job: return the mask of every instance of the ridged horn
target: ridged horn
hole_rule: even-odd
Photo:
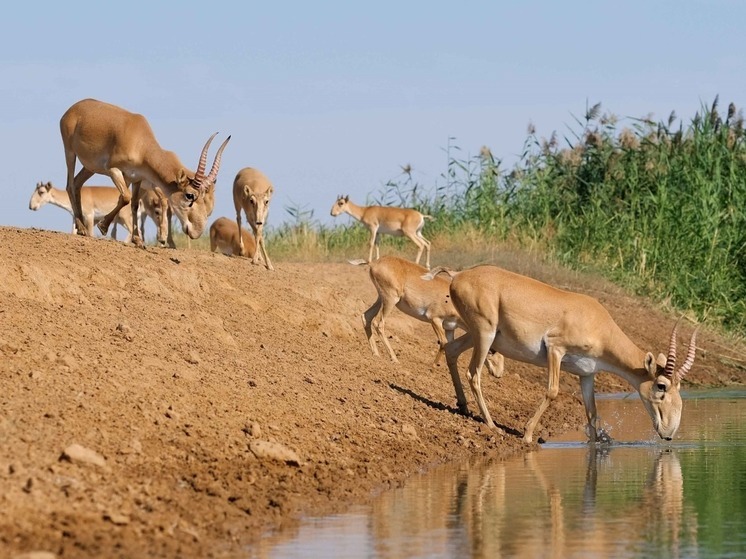
[[[201,185],[202,181],[205,177],[204,173],[206,165],[208,149],[212,141],[218,132],[215,132],[207,141],[203,148],[199,161],[197,170],[195,174],[194,180],[197,185]]]
[[[681,321],[681,316],[677,321],[673,329],[669,344],[668,354],[666,362],[664,374],[668,377],[673,378],[676,363],[677,343],[677,338],[678,328]]]
[[[699,326],[696,327],[693,333],[688,347],[687,356],[683,364],[677,371],[675,376],[680,381],[690,370],[694,362],[696,353],[696,338]]]
[[[231,138],[230,134],[223,143],[218,150],[215,158],[209,175],[207,178],[207,183],[214,183],[216,179],[220,166],[222,153]]]

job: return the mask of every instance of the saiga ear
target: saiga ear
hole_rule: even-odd
[[[661,368],[665,368],[667,359],[666,360],[666,356],[662,353],[659,353],[657,359],[657,365]]]
[[[177,183],[179,187],[186,186],[189,182],[189,177],[185,169],[181,168],[177,176]],[[183,188],[179,188],[180,190]]]

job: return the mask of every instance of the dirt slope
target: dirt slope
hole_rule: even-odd
[[[507,361],[508,373],[501,379],[484,378],[484,394],[501,431],[492,433],[476,420],[455,414],[453,389],[445,365],[429,370],[435,349],[431,327],[397,313],[387,324],[401,364],[370,356],[358,315],[376,298],[365,269],[347,264],[296,264],[277,262],[272,273],[245,260],[197,251],[132,248],[117,242],[35,230],[0,229],[0,557],[42,549],[62,557],[233,557],[267,528],[291,526],[298,515],[337,512],[436,463],[482,453],[504,457],[526,449],[517,434],[542,397],[543,371]],[[631,299],[595,292],[637,344],[663,350],[674,320]],[[720,354],[739,355],[711,333],[703,332],[699,346],[710,352],[698,356],[691,382],[717,385],[740,381],[743,371],[716,358]],[[562,393],[537,432],[545,437],[584,422],[577,380],[563,374]],[[281,460],[260,457],[263,443],[277,443],[292,454]],[[600,390],[628,389],[613,377],[599,374]]]

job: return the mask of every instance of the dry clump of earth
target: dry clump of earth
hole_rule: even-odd
[[[236,557],[269,530],[292,527],[301,516],[340,512],[435,465],[481,455],[504,459],[533,448],[520,440],[524,425],[544,395],[545,371],[507,359],[503,378],[483,377],[483,390],[498,430],[485,428],[470,393],[471,418],[456,413],[453,387],[444,362],[432,368],[436,347],[431,327],[394,311],[386,326],[401,363],[370,355],[359,316],[376,298],[365,268],[342,263],[276,263],[273,273],[246,260],[196,250],[136,249],[118,242],[45,231],[1,227],[0,232],[0,544],[4,557],[141,557]],[[601,300],[626,333],[641,347],[664,352],[675,317],[611,288],[595,288],[591,294]],[[697,361],[684,387],[729,385],[743,382],[742,348],[704,328],[699,336]],[[577,378],[563,373],[560,394],[535,433],[545,439],[585,423]],[[616,377],[601,373],[596,380],[598,391],[627,391],[631,388]]]

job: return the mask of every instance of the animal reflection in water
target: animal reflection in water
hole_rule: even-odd
[[[523,460],[464,465],[444,476],[425,476],[420,482],[410,483],[404,492],[388,492],[374,502],[371,514],[372,540],[383,557],[419,556],[459,549],[459,553],[469,558],[530,557],[567,557],[581,555],[597,557],[618,557],[622,551],[634,551],[638,555],[679,557],[696,548],[697,516],[692,506],[685,509],[682,471],[676,450],[665,449],[653,454],[646,450],[611,446],[585,448],[585,465],[578,464],[578,450],[539,450],[527,454]],[[562,454],[547,459],[549,452]]]
[[[614,467],[613,446],[588,449],[586,475],[579,510],[569,491],[560,489],[560,483],[545,474],[538,462],[536,452],[528,453],[524,463],[548,498],[551,523],[550,538],[544,551],[547,557],[566,557],[579,551],[592,552],[594,557],[615,557],[621,547],[643,551],[653,542],[667,551],[666,556],[681,557],[682,526],[689,528],[685,533],[691,535],[690,545],[696,544],[696,512],[692,510],[684,514],[684,483],[679,457],[673,449],[661,449],[655,457],[652,468],[639,493],[633,498],[613,499],[618,495],[625,497],[636,492],[635,477],[621,475],[622,479],[616,479],[619,466]],[[615,484],[623,484],[619,489]]]

